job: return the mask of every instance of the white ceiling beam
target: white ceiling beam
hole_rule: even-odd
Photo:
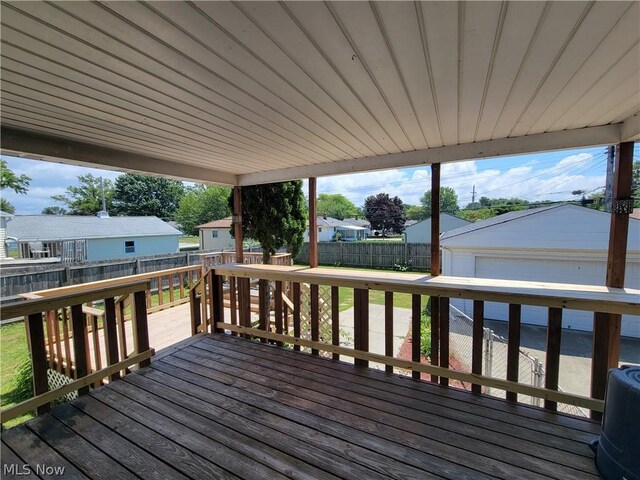
[[[209,169],[201,167],[182,164],[168,160],[82,142],[44,135],[28,131],[11,128],[2,127],[1,132],[0,153],[5,155],[97,168],[103,168],[111,170],[149,174],[175,179],[214,184],[233,185],[237,184],[237,176],[233,174]]]
[[[592,127],[485,141],[400,153],[346,160],[301,167],[296,167],[265,172],[239,175],[239,185],[250,185],[286,181],[314,177],[319,177],[389,169],[413,167],[432,164],[481,159],[567,149],[617,144],[621,137],[621,124]]]
[[[640,113],[636,113],[636,114],[624,120],[622,124],[621,131],[621,142],[632,142],[640,141]]]

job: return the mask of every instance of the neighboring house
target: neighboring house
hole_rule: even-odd
[[[235,248],[235,241],[230,232],[232,221],[231,216],[223,219],[217,220],[198,226],[199,230],[200,244],[200,249],[205,250],[214,250],[219,251],[233,249]]]
[[[182,233],[156,217],[111,217],[43,215],[23,216],[17,215],[7,224],[7,235],[17,239],[22,257],[27,258],[31,257],[29,245],[38,244],[46,252],[45,256],[60,256],[64,244],[75,243],[82,246],[82,255],[75,257],[89,261],[113,259],[178,252],[178,240]]]
[[[550,207],[511,212],[444,233],[441,238],[443,266],[442,274],[452,276],[597,285],[605,285],[610,222],[610,214],[573,205],[559,205]],[[640,289],[640,220],[630,218],[627,252],[625,287]],[[591,332],[594,313],[585,311],[563,310],[563,327]],[[539,307],[522,307],[522,323],[547,325],[547,309]],[[486,319],[508,320],[508,305],[488,302],[484,305]],[[640,316],[623,316],[622,335],[640,337]],[[457,301],[453,303],[468,314],[472,311],[472,301]]]
[[[431,243],[431,217],[411,225],[406,225],[405,234],[405,242],[410,243]],[[447,213],[442,213],[440,216],[440,234],[470,224],[471,222]]]
[[[2,211],[0,211],[0,258],[5,258],[7,255],[6,240],[7,242],[7,222],[13,218],[13,215]]]
[[[346,218],[342,221],[347,224],[351,225],[365,228],[365,234],[367,238],[372,234],[370,222],[365,218]]]
[[[340,220],[329,217],[317,217],[318,233],[318,241],[323,242],[336,241],[336,234],[344,241],[350,241],[365,240],[367,237],[367,228],[363,226],[359,226],[348,223],[346,220]],[[307,243],[309,240],[309,231],[308,226],[304,233],[304,238]]]

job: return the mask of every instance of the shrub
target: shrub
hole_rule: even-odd
[[[421,342],[420,347],[422,355],[426,357],[430,356],[431,350],[431,319],[427,312],[427,308],[422,312],[421,319]]]
[[[19,364],[11,381],[12,390],[7,393],[2,400],[3,405],[18,403],[33,397],[33,377],[30,357],[27,355],[21,359]]]

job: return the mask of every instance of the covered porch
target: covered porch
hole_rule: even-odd
[[[233,186],[236,254],[232,264],[213,265],[179,296],[190,304],[191,339],[156,354],[147,323],[149,279],[55,294],[3,307],[0,317],[24,316],[28,328],[36,397],[2,411],[2,422],[36,409],[40,416],[25,425],[2,432],[2,463],[18,465],[65,467],[67,476],[82,478],[426,478],[597,478],[589,443],[600,433],[599,422],[558,413],[558,403],[582,407],[598,420],[604,408],[607,370],[618,365],[621,317],[640,312],[640,291],[623,288],[634,143],[640,138],[639,2],[219,2],[91,3],[2,2],[2,154]],[[615,145],[608,271],[600,286],[440,277],[439,221],[441,170],[446,163],[538,152]],[[317,177],[430,165],[430,178],[423,187],[432,191],[431,276],[317,270]],[[242,188],[305,178],[309,187],[309,267],[246,265],[242,247]],[[595,315],[590,396],[571,395],[558,390],[563,310],[582,309]],[[518,358],[522,304],[545,307],[548,312],[545,386],[519,383]],[[482,335],[486,300],[510,305],[506,379],[482,375]],[[450,369],[449,307],[452,297],[473,300],[473,363],[468,372]],[[68,353],[70,383],[51,390],[48,378],[53,353],[46,343],[58,324],[46,315],[60,310],[75,340]],[[393,357],[393,292],[411,295],[411,361]],[[92,370],[84,305],[104,301],[104,362]],[[370,351],[368,303],[373,292],[383,292],[385,315],[385,352]],[[338,344],[340,288],[352,289],[354,301],[354,348]],[[422,295],[432,297],[429,365],[421,362]],[[119,338],[118,321],[125,298],[131,313],[132,344]],[[251,284],[258,282],[258,325],[252,324]],[[329,305],[331,332],[320,332],[321,304]],[[544,409],[521,404],[521,396],[541,398]],[[76,391],[79,399],[56,408],[51,403]],[[505,391],[505,401],[483,394],[486,387]],[[454,380],[469,385],[469,393],[448,386]],[[369,370],[369,362],[383,364],[385,372]],[[329,303],[319,296],[320,285],[328,289]],[[266,305],[273,290],[274,318]],[[395,375],[398,368],[410,372],[412,379]],[[302,323],[303,304],[310,317]]]

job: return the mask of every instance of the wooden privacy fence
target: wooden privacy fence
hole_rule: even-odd
[[[519,394],[543,399],[545,409],[557,411],[558,402],[601,412],[604,404],[602,399],[565,393],[558,390],[562,311],[567,308],[613,314],[636,314],[640,308],[640,291],[589,286],[449,277],[434,277],[386,272],[356,272],[352,270],[330,270],[260,265],[223,265],[207,273],[196,296],[205,302],[191,306],[201,308],[194,318],[194,333],[212,331],[253,337],[273,341],[278,345],[291,345],[297,350],[306,346],[316,355],[322,351],[331,353],[336,360],[342,355],[354,358],[356,365],[367,366],[370,361],[384,364],[388,373],[397,368],[411,370],[413,378],[420,378],[421,373],[429,373],[431,381],[447,385],[451,379],[471,384],[474,392],[481,393],[483,386],[506,391],[507,400],[517,402]],[[547,348],[545,364],[546,373],[544,388],[518,382],[521,312],[522,304],[548,307]],[[506,379],[482,376],[484,301],[507,303],[510,311]],[[470,371],[452,370],[449,364],[449,298],[464,298],[474,300],[472,362]],[[393,337],[407,332],[394,332],[393,292],[412,294],[411,336],[412,340],[411,361],[394,358]],[[384,325],[384,354],[369,352],[369,290],[384,291],[385,310]],[[353,288],[354,302],[354,349],[340,346],[339,287]],[[273,284],[275,306],[272,319],[262,301],[258,325],[253,325],[247,299],[250,279]],[[421,330],[422,295],[432,296],[431,349],[430,364],[421,363]],[[331,340],[321,342],[319,285],[331,288]],[[301,288],[302,284],[310,284],[310,340],[301,333]],[[225,318],[224,291],[229,287],[232,298],[229,318]],[[260,295],[268,295],[268,289],[261,289]],[[287,328],[290,317],[293,328]],[[291,297],[281,295],[288,290]],[[595,343],[602,340],[594,337]]]
[[[318,263],[324,265],[384,269],[427,271],[431,269],[430,244],[419,244],[399,242],[370,242],[318,242]],[[308,243],[305,243],[295,261],[299,263],[308,264]]]
[[[35,397],[0,411],[0,422],[3,423],[33,410],[41,414],[47,411],[53,401],[76,391],[80,395],[88,393],[91,386],[96,387],[106,380],[112,381],[127,373],[127,369],[133,365],[146,366],[154,352],[149,346],[145,293],[150,288],[147,280],[110,286],[103,286],[78,292],[59,294],[28,300],[3,307],[0,313],[0,319],[24,316],[27,329],[33,375]],[[119,297],[133,295],[132,311],[133,315],[133,347],[131,351],[123,348],[118,334],[116,301]],[[50,390],[48,376],[51,367],[50,354],[54,352],[60,355],[63,344],[66,350],[67,368],[72,381],[58,388]],[[96,322],[87,322],[87,315],[83,310],[83,305],[101,300],[104,304],[103,324],[105,333],[100,340],[97,335]],[[91,345],[103,341],[106,357],[97,367],[91,368]],[[63,338],[65,342],[59,342],[53,348],[52,340]]]

